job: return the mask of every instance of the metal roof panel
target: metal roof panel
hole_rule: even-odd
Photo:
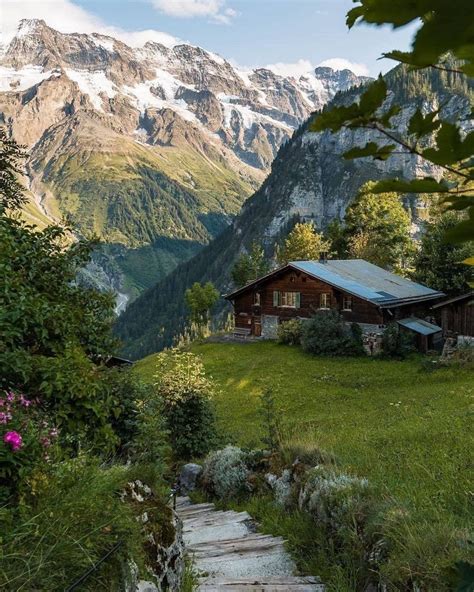
[[[397,321],[398,324],[404,327],[422,335],[429,335],[437,333],[442,331],[442,328],[438,326],[418,318],[414,317],[403,319]]]
[[[380,304],[401,299],[411,298],[434,297],[442,293],[392,273],[361,259],[352,259],[350,260],[329,260],[325,262],[311,261],[293,261],[290,265],[318,278],[364,299]]]

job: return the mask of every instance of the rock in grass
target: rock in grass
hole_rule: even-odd
[[[195,490],[197,486],[199,478],[203,470],[202,466],[198,464],[192,463],[186,463],[182,468],[178,478],[178,483],[181,495],[186,495],[186,494]]]

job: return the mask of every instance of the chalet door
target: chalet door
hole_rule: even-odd
[[[253,335],[257,337],[260,337],[261,335],[261,321],[260,317],[256,318],[254,316],[253,327]]]

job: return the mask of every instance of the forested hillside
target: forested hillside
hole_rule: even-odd
[[[193,282],[212,281],[223,293],[231,288],[230,273],[233,263],[240,252],[248,250],[254,240],[263,242],[268,253],[272,253],[275,242],[298,218],[312,221],[321,229],[333,220],[342,218],[347,207],[363,183],[395,174],[408,179],[416,175],[433,176],[438,171],[415,156],[396,153],[385,161],[376,161],[371,159],[345,160],[341,155],[353,146],[364,145],[374,134],[366,130],[314,133],[308,131],[308,120],[279,151],[270,174],[262,186],[247,202],[235,222],[207,247],[187,263],[181,265],[164,280],[143,294],[117,321],[116,332],[124,344],[124,352],[133,357],[140,357],[170,344],[173,337],[182,331],[186,321],[187,312],[184,302],[184,292]],[[395,118],[397,131],[405,130],[410,117],[419,106],[425,109],[440,108],[444,118],[455,120],[462,112],[466,118],[463,126],[467,129],[473,126],[469,116],[474,90],[471,80],[458,73],[435,70],[410,71],[399,65],[385,77],[391,91],[389,102],[398,101],[404,108]],[[411,212],[416,229],[426,215],[425,204],[415,196],[408,196],[405,201]],[[355,89],[337,95],[332,104],[350,103],[360,90]]]

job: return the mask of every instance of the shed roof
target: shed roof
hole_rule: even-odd
[[[438,326],[418,318],[413,317],[402,319],[397,321],[398,324],[404,327],[422,335],[428,336],[442,331],[442,328]]]
[[[387,271],[373,264],[361,259],[351,259],[347,260],[328,260],[324,262],[316,261],[294,261],[283,267],[257,280],[228,296],[230,298],[256,284],[289,267],[299,270],[353,295],[383,307],[395,306],[401,303],[438,298],[444,296],[444,294]]]
[[[436,304],[432,307],[433,309],[437,308],[441,308],[448,305],[466,300],[473,300],[474,302],[474,291],[472,291],[467,293],[450,298],[442,302]]]

